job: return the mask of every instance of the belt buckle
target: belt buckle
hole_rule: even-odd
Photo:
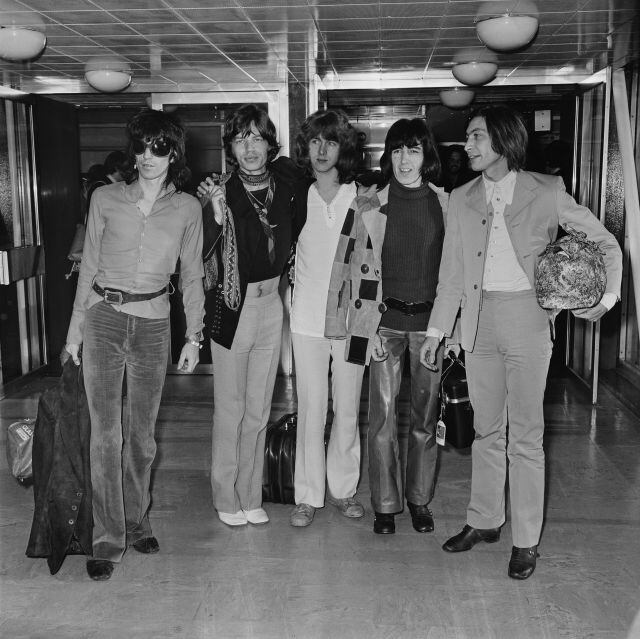
[[[122,291],[113,291],[105,289],[104,294],[104,301],[109,304],[122,305],[123,301],[123,295]]]
[[[407,302],[403,301],[402,306],[403,306],[402,311],[405,315],[411,316],[415,315],[415,311],[414,308],[415,304],[412,302]]]

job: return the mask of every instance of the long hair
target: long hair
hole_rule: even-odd
[[[508,169],[516,171],[524,169],[526,162],[526,152],[528,144],[528,134],[521,114],[508,107],[500,106],[483,106],[473,111],[469,117],[469,121],[476,117],[480,117],[484,119],[493,150],[507,160]]]
[[[123,176],[128,184],[139,178],[133,146],[133,139],[148,140],[163,137],[171,143],[171,149],[169,166],[164,185],[165,187],[172,183],[179,192],[188,182],[192,174],[186,165],[185,148],[185,129],[177,117],[172,114],[145,108],[131,118],[127,124],[128,143],[126,149],[126,163],[123,169]]]
[[[355,177],[358,159],[357,154],[357,132],[349,122],[347,115],[342,110],[319,110],[307,117],[303,124],[296,138],[295,153],[295,161],[308,175],[313,177],[313,172],[309,158],[309,144],[312,139],[321,137],[326,140],[336,142],[340,145],[338,160],[336,164],[339,183],[351,183]]]
[[[393,151],[404,146],[409,148],[422,145],[424,158],[421,170],[423,182],[429,181],[438,182],[441,172],[441,162],[432,132],[423,119],[419,118],[412,119],[400,119],[391,126],[385,138],[385,148],[380,160],[381,170],[386,182],[390,180],[393,174],[391,155]]]
[[[269,147],[267,155],[267,161],[270,162],[276,158],[280,149],[277,139],[276,129],[274,124],[269,117],[268,113],[256,104],[247,104],[240,107],[227,118],[225,122],[223,138],[224,147],[226,155],[233,166],[237,166],[237,162],[233,152],[232,143],[236,136],[246,137],[250,132],[252,122],[260,134],[267,142]]]

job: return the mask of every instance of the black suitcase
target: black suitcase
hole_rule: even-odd
[[[265,443],[263,477],[263,501],[276,503],[295,504],[294,489],[297,425],[297,413],[284,414],[278,421],[267,424]],[[331,425],[326,425],[324,434],[325,454],[330,439]]]
[[[441,411],[441,419],[446,427],[445,441],[456,448],[466,448],[472,445],[475,436],[473,425],[473,410],[469,398],[466,377],[466,371],[463,361],[456,357],[449,356],[448,361],[443,368],[440,387]]]
[[[263,477],[263,501],[290,504],[294,504],[294,475],[295,465],[297,413],[286,414],[276,421],[267,425],[265,443]]]

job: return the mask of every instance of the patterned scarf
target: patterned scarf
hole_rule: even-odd
[[[275,237],[271,226],[268,219],[268,212],[273,201],[275,182],[273,176],[269,175],[268,180],[268,185],[267,194],[264,203],[259,200],[252,192],[245,187],[247,195],[257,214],[268,242],[268,254],[270,263],[274,265],[275,259]],[[240,177],[243,179],[242,174]]]
[[[222,262],[223,276],[222,280],[223,290],[223,298],[226,306],[231,310],[237,311],[240,306],[240,281],[238,267],[238,257],[236,236],[233,218],[225,202],[222,223],[222,231],[204,260],[205,290],[212,290],[219,281],[218,267],[214,249],[218,242],[222,239]],[[223,174],[220,178],[220,184],[224,189],[224,184],[229,178],[231,174]]]

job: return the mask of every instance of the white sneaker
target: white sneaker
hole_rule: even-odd
[[[229,526],[237,526],[246,525],[248,522],[247,516],[245,515],[244,511],[240,510],[235,513],[226,513],[218,511],[218,516],[221,521],[225,524]]]
[[[269,522],[269,516],[263,508],[257,508],[250,510],[246,511],[242,511],[248,522],[255,525],[265,524]]]

